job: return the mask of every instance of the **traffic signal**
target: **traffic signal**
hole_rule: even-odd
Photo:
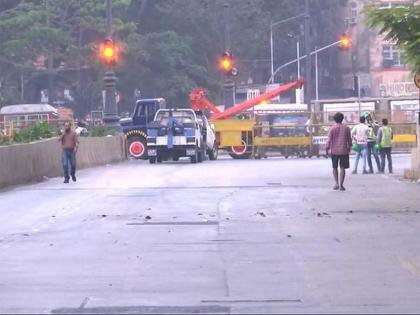
[[[343,34],[340,39],[340,41],[338,45],[341,49],[348,49],[350,48],[352,43],[351,40],[348,35],[344,34]]]
[[[233,67],[233,59],[231,56],[228,52],[224,52],[221,57],[219,61],[219,67],[223,72],[228,73],[232,71]]]
[[[112,64],[116,62],[117,56],[117,48],[112,39],[106,38],[102,43],[100,47],[100,56],[104,63],[108,64]]]

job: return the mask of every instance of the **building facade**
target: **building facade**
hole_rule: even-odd
[[[380,35],[378,30],[372,30],[368,27],[364,11],[367,5],[374,2],[384,9],[408,4],[411,1],[403,0],[349,0],[346,5],[343,13],[346,23],[347,32],[352,40],[352,47],[341,55],[339,64],[341,69],[343,89],[346,96],[377,97],[385,98],[390,97],[407,98],[418,97],[418,90],[414,84],[412,71],[405,61],[402,53],[395,43],[385,40],[384,36]]]

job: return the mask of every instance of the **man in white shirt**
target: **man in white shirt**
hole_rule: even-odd
[[[359,145],[360,149],[360,151],[356,153],[355,167],[352,173],[353,174],[357,174],[357,170],[359,161],[362,156],[363,162],[363,174],[368,174],[367,170],[366,169],[367,155],[368,137],[368,133],[369,127],[365,124],[366,120],[365,116],[361,116],[360,119],[360,123],[353,128],[351,132],[352,137],[357,144]]]

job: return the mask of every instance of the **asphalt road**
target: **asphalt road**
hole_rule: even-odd
[[[60,178],[49,179],[41,183],[17,187],[0,192],[0,313],[344,313],[418,313],[420,309],[420,185],[399,180],[403,169],[409,165],[409,155],[394,156],[395,175],[348,175],[346,192],[333,191],[330,164],[326,159],[279,159],[236,161],[224,158],[195,165],[183,162],[151,165],[143,161],[134,161],[79,171],[77,183],[63,184]]]

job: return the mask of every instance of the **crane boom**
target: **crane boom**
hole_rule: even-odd
[[[197,88],[192,91],[190,95],[190,100],[193,110],[202,110],[209,109],[213,114],[210,119],[214,120],[221,119],[226,119],[247,110],[248,109],[259,104],[265,100],[269,100],[286,92],[292,89],[301,88],[303,85],[303,80],[299,80],[278,87],[272,90],[266,92],[255,98],[245,101],[241,103],[237,104],[223,112],[220,112],[214,104],[206,98],[204,88]]]

